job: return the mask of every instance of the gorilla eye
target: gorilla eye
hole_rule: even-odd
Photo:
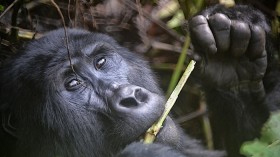
[[[74,79],[70,80],[70,81],[65,84],[67,85],[65,85],[68,90],[74,90],[78,88],[79,86],[79,84],[80,86],[82,82],[80,80],[76,79]]]
[[[106,62],[106,59],[103,57],[100,58],[96,61],[95,66],[97,70],[101,68]]]

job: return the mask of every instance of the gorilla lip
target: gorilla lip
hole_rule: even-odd
[[[147,131],[144,132],[140,135],[138,139],[142,142],[144,142],[145,134],[146,136]],[[162,124],[161,128],[158,133],[157,135],[160,135],[161,134],[163,129],[166,125],[166,120],[164,120],[164,122]],[[154,124],[158,121],[156,121],[152,124]],[[147,129],[146,128],[146,130],[147,130]]]

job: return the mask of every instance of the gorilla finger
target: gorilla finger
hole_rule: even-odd
[[[259,26],[255,25],[251,27],[251,37],[247,52],[247,56],[251,59],[255,59],[262,56],[266,55],[265,50],[265,39],[266,41],[265,35],[265,31]]]
[[[193,17],[190,21],[189,26],[190,24],[190,35],[195,49],[200,51],[213,54],[217,52],[217,50],[215,40],[210,28],[209,27],[207,19],[203,16],[201,15],[200,15]]]
[[[187,56],[192,59],[196,61],[201,61],[202,59],[200,55],[196,53],[195,54],[192,50],[188,50]]]
[[[230,37],[231,43],[230,48],[230,52],[233,56],[238,57],[244,54],[247,49],[250,39],[251,33],[250,28],[248,24],[240,21],[232,21],[231,30],[231,39]]]
[[[226,15],[219,13],[216,14],[210,17],[208,21],[211,29],[214,35],[218,52],[224,52],[229,50],[230,44],[230,31],[231,21]]]

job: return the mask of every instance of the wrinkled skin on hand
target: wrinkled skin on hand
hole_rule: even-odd
[[[241,17],[234,17],[234,15],[227,14],[227,12],[217,10],[214,12],[209,11],[202,12],[202,14],[195,16],[189,21],[190,33],[194,50],[189,56],[198,61],[204,60],[203,64],[202,73],[203,81],[208,83],[207,85],[220,87],[224,88],[236,86],[241,84],[254,83],[261,81],[265,73],[267,65],[267,55],[265,49],[266,35],[266,31],[269,31],[268,26],[263,28],[261,21],[258,20],[245,22]],[[255,17],[262,19],[262,16],[256,14]]]
[[[269,108],[277,108],[275,104],[279,101],[277,97],[279,89],[279,80],[277,80],[279,73],[277,70],[272,71],[272,67],[275,69],[279,66],[273,66],[272,61],[273,46],[270,37],[270,27],[264,15],[259,11],[248,6],[239,5],[229,8],[218,5],[208,8],[192,18],[189,22],[190,35],[193,49],[189,54],[190,58],[200,61],[199,79],[203,89],[208,107],[209,115],[211,115],[212,126],[214,134],[214,141],[221,141],[220,145],[225,145],[229,157],[241,157],[240,153],[240,148],[243,142],[254,139],[259,137],[263,123],[269,118]]]

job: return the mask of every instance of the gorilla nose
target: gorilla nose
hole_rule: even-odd
[[[113,93],[113,95],[111,99],[111,108],[112,106],[114,110],[119,111],[131,111],[131,109],[135,109],[142,108],[146,104],[148,103],[151,92],[141,87],[136,86],[132,85],[121,85],[123,86],[119,86]]]
[[[119,95],[121,98],[119,104],[120,105],[127,108],[132,107],[136,107],[146,102],[148,98],[148,97],[147,93],[143,92],[143,89],[139,87],[125,87],[120,90]]]

